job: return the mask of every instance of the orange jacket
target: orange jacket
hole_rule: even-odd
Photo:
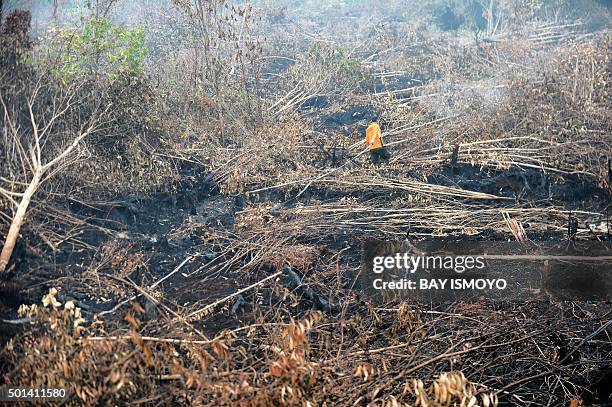
[[[371,151],[372,150],[377,149],[383,147],[382,136],[380,127],[377,122],[372,122],[366,131],[366,142]]]

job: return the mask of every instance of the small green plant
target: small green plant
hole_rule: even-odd
[[[115,79],[121,75],[134,76],[140,74],[142,69],[142,62],[148,51],[144,44],[145,39],[143,27],[129,28],[116,27],[107,17],[89,19],[80,34],[70,30],[63,29],[59,31],[59,39],[64,46],[58,56],[56,74],[66,81],[87,73],[97,74],[102,72],[111,79]]]

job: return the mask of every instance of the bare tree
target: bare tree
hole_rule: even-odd
[[[82,101],[79,97],[80,86],[76,85],[58,92],[49,90],[50,85],[46,85],[42,76],[33,85],[25,100],[25,106],[20,106],[15,97],[10,98],[0,92],[0,102],[2,106],[2,140],[6,163],[12,166],[8,174],[10,178],[0,177],[0,195],[12,204],[14,210],[11,223],[0,256],[0,273],[5,272],[32,200],[42,184],[79,159],[83,141],[98,129],[111,106],[96,109],[83,118],[78,106]],[[78,126],[67,125],[61,121],[78,122]],[[25,113],[27,120],[23,120],[20,116]]]
[[[220,125],[219,132],[223,141],[224,125],[230,122],[241,124],[255,121],[231,118],[236,110],[236,99],[244,99],[249,114],[258,111],[257,99],[248,84],[257,78],[253,71],[255,58],[260,54],[260,46],[251,32],[251,26],[254,22],[253,10],[249,3],[238,4],[225,0],[172,0],[175,7],[186,17],[191,29],[190,39],[194,57],[189,62],[193,67],[193,82],[198,91],[215,98],[215,102],[221,108],[217,110],[217,119]]]
[[[113,7],[119,0],[95,0],[89,4],[92,12],[92,16],[95,18],[108,17]]]

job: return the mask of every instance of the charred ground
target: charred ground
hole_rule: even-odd
[[[71,91],[82,101],[79,110],[70,110],[46,145],[52,153],[66,144],[67,137],[106,103],[115,106],[66,167],[39,190],[1,286],[2,384],[69,389],[72,404],[129,403],[235,405],[465,405],[473,399],[479,405],[603,405],[610,402],[610,301],[547,300],[525,303],[490,301],[429,305],[412,302],[374,303],[358,286],[362,244],[368,239],[457,240],[603,241],[609,238],[612,173],[609,105],[610,37],[607,24],[587,13],[578,17],[555,2],[491,11],[497,26],[474,20],[477,29],[450,30],[471,15],[460,7],[412,12],[391,1],[386,11],[373,4],[332,11],[315,7],[235,6],[215,0],[206,14],[195,13],[198,2],[181,2],[145,13],[166,35],[160,38],[150,26],[144,33],[149,57],[121,65],[103,59],[68,71],[72,57],[52,53],[65,39],[69,24],[35,44],[22,35],[21,46],[5,49],[2,95],[8,105],[2,124],[18,123],[22,146],[29,142],[27,99],[42,79],[41,121],[49,116],[44,106]],[[364,152],[363,131],[373,117],[379,115],[391,162],[373,166]],[[29,175],[5,136],[1,187],[16,192]],[[6,233],[15,207],[3,198],[0,232]],[[111,2],[106,12],[120,21],[123,8]],[[566,17],[562,23],[549,18],[553,10]],[[594,2],[589,13],[609,12]],[[3,34],[10,29],[11,16],[4,16]],[[33,55],[34,62],[23,63],[24,55]],[[211,43],[197,42],[206,33]],[[381,24],[368,24],[374,14]]]

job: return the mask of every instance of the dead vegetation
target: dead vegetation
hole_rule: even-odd
[[[67,405],[372,405],[399,406],[596,405],[610,399],[610,302],[499,302],[487,300],[430,305],[409,301],[372,302],[359,286],[362,244],[370,238],[545,241],[609,239],[609,211],[612,182],[609,102],[610,33],[606,26],[590,29],[560,2],[449,2],[443,14],[432,1],[419,14],[391,1],[385,11],[375,1],[329,10],[306,1],[297,9],[270,4],[239,5],[226,1],[178,1],[147,11],[156,28],[145,28],[146,43],[139,43],[139,31],[114,31],[134,40],[130,70],[119,69],[116,76],[100,76],[99,67],[115,66],[94,51],[76,78],[48,79],[74,60],[39,53],[49,43],[31,44],[22,27],[17,32],[24,49],[0,40],[3,75],[14,75],[0,87],[3,104],[0,179],[0,235],[5,249],[30,175],[51,162],[60,165],[40,186],[26,215],[21,237],[9,264],[11,274],[0,286],[17,304],[2,305],[1,385],[66,388],[70,395]],[[378,114],[392,160],[373,166],[362,139],[365,126]],[[465,23],[459,31],[431,26],[450,12]],[[120,2],[99,2],[91,12],[98,18],[120,9]],[[4,17],[2,33],[9,31],[18,14]],[[464,19],[482,14],[472,32]],[[75,153],[61,163],[53,159],[69,149]],[[112,21],[93,19],[100,33]],[[88,30],[70,32],[74,42]],[[476,14],[459,4],[482,8]]]

